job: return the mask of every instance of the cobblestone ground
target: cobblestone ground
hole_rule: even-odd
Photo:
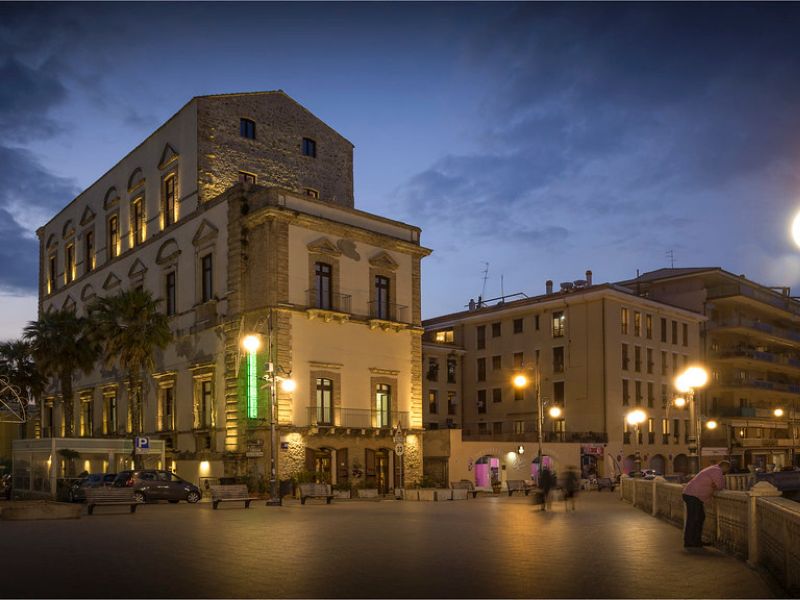
[[[394,502],[347,502],[267,507],[260,503],[247,510],[227,506],[213,512],[210,505],[145,505],[135,515],[111,514],[116,508],[100,508],[94,516],[71,521],[0,522],[0,554],[4,570],[2,597],[557,597],[636,598],[671,597],[772,597],[775,589],[741,561],[711,549],[698,556],[683,553],[679,530],[621,502],[616,494],[592,492],[579,497],[577,511],[566,513],[559,503],[552,512],[542,513],[525,498],[491,498],[445,503]]]

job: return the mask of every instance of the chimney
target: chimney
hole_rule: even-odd
[[[551,280],[547,280],[546,283],[546,294],[550,296],[553,292],[553,281]]]
[[[585,279],[587,283],[587,287],[592,285],[592,271],[588,269],[585,273]]]

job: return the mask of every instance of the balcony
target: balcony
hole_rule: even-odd
[[[730,387],[740,389],[748,389],[794,395],[800,394],[800,385],[794,384],[775,382],[766,380],[734,379],[724,379],[714,383],[719,387]]]
[[[405,411],[396,412],[381,415],[376,411],[368,409],[358,409],[338,407],[326,407],[312,406],[307,408],[308,425],[315,427],[335,427],[357,429],[390,429],[400,423],[402,428],[408,429],[410,423],[409,412]]]
[[[334,320],[340,321],[344,321],[348,320],[351,313],[351,296],[345,294],[331,293],[327,295],[320,295],[316,289],[310,289],[306,291],[306,298],[307,312],[310,319],[318,318],[327,322]]]
[[[381,327],[385,329],[394,327],[398,324],[406,324],[410,323],[408,306],[391,303],[372,301],[369,304],[369,311],[370,327],[373,328]]]
[[[737,441],[739,446],[745,448],[791,448],[793,444],[791,439],[783,438],[739,438]]]
[[[493,430],[494,423],[485,423],[487,430],[481,431],[479,422],[465,423],[462,432],[462,440],[467,441],[525,442],[538,442],[538,437],[535,420],[528,420],[520,422],[502,421],[500,430]],[[600,432],[571,432],[543,431],[543,442],[550,443],[608,443],[608,433]]]
[[[800,332],[775,326],[765,322],[745,318],[740,316],[736,316],[731,318],[708,322],[707,327],[711,329],[729,328],[736,329],[744,329],[750,332],[757,332],[763,336],[775,338],[783,342],[789,341],[797,343],[800,342]]]
[[[769,364],[774,366],[800,370],[800,359],[794,357],[790,355],[770,352],[760,351],[749,348],[732,348],[730,349],[724,349],[712,354],[711,358],[719,360],[748,361],[754,361],[760,363]]]
[[[800,316],[800,303],[793,300],[790,297],[764,291],[743,283],[734,283],[710,288],[707,291],[707,300],[728,298],[736,296],[743,296],[785,311],[795,315]]]

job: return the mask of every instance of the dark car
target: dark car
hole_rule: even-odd
[[[97,473],[93,474],[89,474],[79,479],[72,484],[69,489],[68,496],[70,502],[81,502],[86,500],[85,490],[88,488],[97,488],[111,485],[115,479],[116,474],[112,473]]]
[[[197,486],[182,479],[173,473],[163,470],[127,470],[119,473],[113,483],[114,487],[133,487],[134,495],[138,502],[146,502],[164,500],[174,503],[184,500],[190,503],[197,503],[201,497],[201,491]]]

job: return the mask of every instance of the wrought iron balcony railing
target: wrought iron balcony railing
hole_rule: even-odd
[[[308,308],[313,308],[345,313],[351,313],[351,296],[346,294],[332,293],[324,294],[315,289],[306,290],[307,304]]]
[[[382,429],[391,429],[399,423],[402,428],[408,429],[410,421],[408,411],[380,412],[376,410],[347,408],[327,406],[312,406],[307,408],[308,425],[319,427],[339,427],[359,429],[377,428]]]

